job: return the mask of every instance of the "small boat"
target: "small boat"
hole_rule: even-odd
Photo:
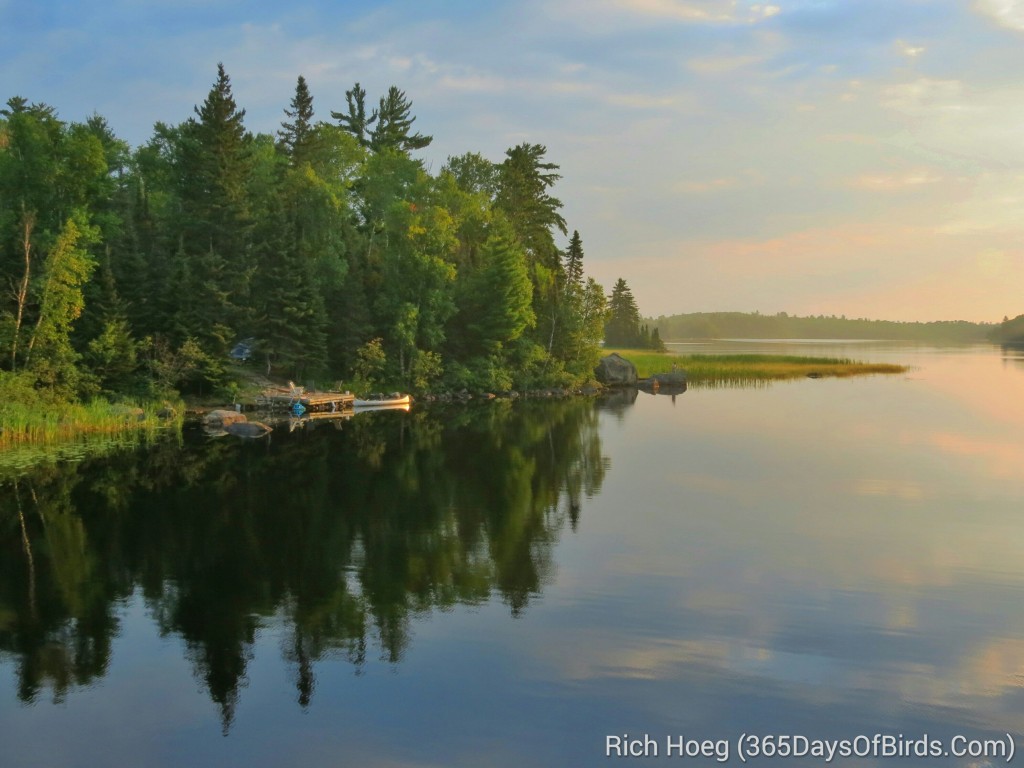
[[[376,408],[398,406],[403,406],[408,407],[411,402],[411,397],[407,394],[393,393],[389,395],[375,395],[371,396],[367,399],[362,399],[356,398],[353,402],[353,408]]]

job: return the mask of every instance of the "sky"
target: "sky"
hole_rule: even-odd
[[[0,102],[16,95],[52,105],[69,122],[101,113],[119,136],[136,146],[148,141],[155,122],[182,123],[207,96],[222,61],[251,132],[275,132],[301,73],[309,83],[319,119],[344,108],[345,91],[360,81],[372,103],[393,84],[406,92],[417,118],[414,128],[435,138],[418,156],[436,173],[449,156],[475,151],[499,163],[507,149],[523,142],[542,144],[563,177],[554,189],[569,227],[581,234],[587,272],[609,289],[618,277],[627,280],[644,316],[727,310],[841,315],[898,320],[958,319],[993,322],[1024,313],[1024,0],[467,0],[242,2],[238,0],[0,0]]]

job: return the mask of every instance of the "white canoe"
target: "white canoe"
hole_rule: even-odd
[[[376,408],[396,406],[408,406],[412,398],[408,395],[401,395],[393,397],[387,397],[379,399],[366,400],[357,398],[353,402],[353,408]]]

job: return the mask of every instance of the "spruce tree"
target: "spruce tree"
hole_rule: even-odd
[[[609,316],[605,326],[605,341],[608,346],[628,347],[636,345],[641,342],[640,316],[636,302],[624,278],[619,278],[616,283],[609,298],[608,307]]]
[[[282,122],[278,135],[284,152],[290,159],[293,166],[298,166],[305,162],[310,161],[315,147],[316,131],[313,121],[313,98],[309,91],[305,78],[299,74],[295,92],[290,104],[290,109],[285,109],[284,113],[291,120]]]
[[[252,168],[251,138],[242,125],[245,112],[236,105],[223,64],[219,64],[217,80],[202,105],[195,108],[197,118],[187,123],[182,136],[185,174],[182,192],[184,214],[184,249],[189,259],[192,283],[201,315],[183,319],[203,343],[208,353],[225,355],[238,329],[250,321],[249,283],[254,267],[251,250],[252,220],[249,199]]]
[[[581,239],[578,231],[574,230],[564,257],[567,289],[575,291],[583,288],[583,252]]]

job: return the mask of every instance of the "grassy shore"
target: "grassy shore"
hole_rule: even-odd
[[[866,363],[844,358],[807,357],[787,355],[736,354],[732,355],[678,355],[641,350],[605,348],[605,353],[616,352],[634,364],[641,379],[656,373],[669,373],[674,365],[686,372],[688,385],[754,384],[763,382],[801,378],[809,376],[832,377],[845,377],[876,374],[892,374],[905,373],[909,367],[895,364]]]
[[[57,406],[44,406],[10,402],[0,404],[0,451],[18,446],[56,444],[102,436],[112,436],[131,433],[153,433],[169,425],[180,424],[183,410],[179,403],[168,415],[166,403],[122,403],[112,404],[102,400],[84,404],[64,404]]]

